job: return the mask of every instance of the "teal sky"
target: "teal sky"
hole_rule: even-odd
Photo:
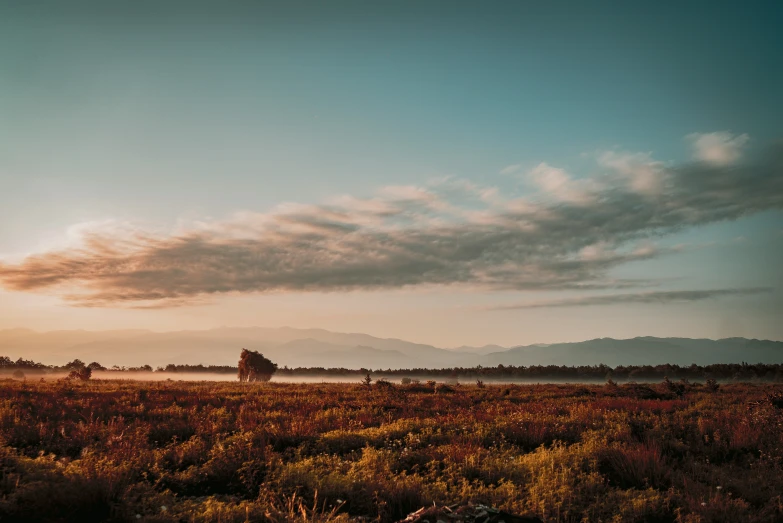
[[[491,343],[514,344],[642,335],[783,338],[783,199],[780,146],[783,135],[783,8],[779,2],[685,2],[668,5],[618,2],[25,2],[0,0],[0,224],[0,328],[22,326],[39,329],[140,327],[172,329],[235,325],[323,327],[450,345]]]

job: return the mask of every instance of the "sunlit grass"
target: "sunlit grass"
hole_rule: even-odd
[[[192,382],[64,381],[56,382],[4,382],[0,388],[0,462],[0,521],[346,521],[360,517],[391,522],[424,505],[480,502],[513,512],[535,514],[547,521],[783,521],[783,416],[777,403],[766,398],[783,387],[772,385],[722,385],[719,389],[689,384],[614,385],[442,386],[423,384],[373,386],[329,384],[253,384]]]

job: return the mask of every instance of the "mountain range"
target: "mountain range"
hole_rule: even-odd
[[[430,368],[511,365],[630,365],[740,363],[783,363],[783,342],[742,338],[708,339],[641,337],[629,339],[603,338],[577,342],[506,347],[494,345],[448,349],[396,339],[386,339],[358,333],[338,333],[320,329],[270,328],[224,328],[168,332],[140,330],[89,331],[77,330],[38,332],[26,329],[0,330],[0,355],[60,365],[77,358],[87,362],[97,361],[104,365],[137,366],[148,364],[154,367],[170,364],[236,365],[241,347],[260,351],[279,365],[293,367],[331,367],[379,369],[396,368]]]

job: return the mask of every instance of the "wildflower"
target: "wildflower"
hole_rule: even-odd
[[[706,502],[703,502],[702,501],[701,506],[706,507],[707,503],[706,505]]]
[[[721,489],[722,491],[722,486],[717,486],[716,489],[720,491]]]
[[[166,512],[167,510],[167,506],[163,505],[162,507],[161,505],[161,510],[162,512]]]

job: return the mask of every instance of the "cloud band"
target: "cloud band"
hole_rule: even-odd
[[[324,205],[286,205],[267,213],[242,213],[224,221],[205,223],[170,235],[153,235],[138,231],[95,231],[85,234],[83,244],[74,248],[31,255],[19,262],[0,264],[0,283],[7,289],[29,292],[55,292],[73,304],[85,306],[149,305],[162,306],[187,304],[215,294],[286,291],[336,291],[362,289],[385,289],[425,285],[473,285],[491,289],[606,289],[631,287],[643,282],[615,280],[607,276],[612,268],[632,261],[653,258],[669,251],[644,244],[651,238],[689,228],[783,207],[783,147],[778,145],[747,161],[713,161],[719,155],[710,149],[711,159],[672,167],[657,163],[641,167],[642,183],[633,176],[640,165],[613,157],[601,166],[606,171],[570,189],[565,172],[540,165],[535,173],[541,198],[502,198],[497,190],[451,179],[430,186],[385,188],[372,198],[344,197]],[[663,299],[663,294],[651,293],[645,299]],[[548,183],[545,177],[555,173],[557,183]],[[585,298],[592,304],[600,304],[600,298]]]

